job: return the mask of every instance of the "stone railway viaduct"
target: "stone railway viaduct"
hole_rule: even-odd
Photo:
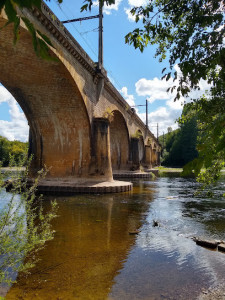
[[[0,31],[0,81],[16,99],[26,116],[30,129],[30,151],[34,157],[31,168],[31,176],[35,175],[37,171],[46,166],[50,169],[45,180],[49,182],[48,186],[59,186],[63,182],[70,182],[70,185],[78,185],[85,182],[113,182],[113,171],[120,171],[138,170],[140,166],[151,168],[159,164],[160,145],[158,141],[110,82],[104,69],[97,70],[96,65],[56,17],[44,2],[40,11],[35,8],[31,11],[25,9],[20,13],[25,15],[39,31],[49,37],[53,46],[50,50],[51,57],[57,57],[57,61],[47,61],[37,57],[33,49],[31,36],[23,25],[21,25],[20,38],[15,47],[13,43],[13,30],[10,24]],[[4,12],[0,16],[0,28],[6,23]],[[119,191],[124,189],[117,189],[111,191]]]

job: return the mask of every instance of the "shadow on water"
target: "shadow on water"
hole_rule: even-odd
[[[225,254],[213,251],[198,246],[189,238],[195,235],[214,236],[225,240],[224,221],[225,200],[194,198],[196,184],[193,179],[175,178],[159,178],[154,181],[140,180],[134,181],[134,189],[132,193],[128,193],[109,195],[88,195],[69,197],[56,197],[59,205],[59,215],[53,225],[56,232],[54,240],[50,241],[39,254],[40,261],[27,277],[19,276],[17,284],[14,284],[8,293],[6,299],[133,299],[141,299],[156,300],[160,299],[181,300],[196,299],[202,288],[207,288],[224,280],[225,266]],[[138,235],[129,235],[129,231],[139,230]],[[47,196],[45,200],[46,207],[52,198]],[[158,222],[159,226],[153,226],[154,219]]]

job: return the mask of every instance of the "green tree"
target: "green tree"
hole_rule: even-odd
[[[197,117],[192,115],[192,116],[183,121],[183,118],[179,129],[175,131],[171,132],[166,135],[166,144],[165,146],[166,150],[166,154],[162,163],[163,165],[173,167],[184,167],[188,163],[194,159],[198,157],[197,144],[198,131],[197,126]],[[184,106],[182,114],[184,116],[188,116],[188,107]]]
[[[15,141],[10,142],[10,157],[12,157],[16,165],[19,165],[21,161],[25,161],[25,162],[27,161],[23,159],[27,157],[28,147],[28,143],[24,143],[20,141],[15,140]]]
[[[5,138],[1,136],[0,137],[0,161],[3,166],[7,166],[9,162],[9,156],[10,150],[9,152],[10,146],[10,142]]]
[[[24,143],[20,141],[9,141],[7,138],[0,136],[0,163],[1,161],[3,167],[5,167],[9,166],[10,161],[12,161],[13,160],[15,165],[21,164],[20,163],[21,161],[25,161],[24,159],[26,156],[27,155],[28,143]]]
[[[34,50],[38,56],[48,60],[56,60],[49,55],[49,50],[48,45],[53,46],[48,38],[48,37],[43,34],[38,30],[36,30],[34,26],[28,18],[21,16],[20,11],[24,9],[31,9],[33,6],[41,10],[41,4],[42,0],[0,0],[0,14],[3,9],[8,19],[5,24],[4,27],[10,24],[14,25],[13,29],[14,33],[14,45],[18,41],[20,32],[20,25],[22,21],[30,33],[32,37],[32,39]],[[62,3],[62,0],[57,0],[58,3]]]

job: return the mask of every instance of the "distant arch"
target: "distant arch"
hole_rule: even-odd
[[[119,111],[115,110],[112,112],[113,116],[112,119],[110,123],[110,145],[111,153],[112,169],[115,170],[125,169],[127,167],[129,156],[129,135],[127,125],[123,116]]]

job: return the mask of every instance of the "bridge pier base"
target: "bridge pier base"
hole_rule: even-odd
[[[92,160],[89,172],[86,177],[77,177],[75,178],[71,176],[67,178],[45,178],[38,183],[37,189],[39,193],[48,194],[57,194],[70,195],[79,193],[90,194],[96,193],[100,194],[105,193],[114,193],[131,191],[133,185],[131,182],[119,181],[113,180],[112,170],[111,163],[110,144],[109,127],[109,120],[104,118],[95,118],[93,121],[93,127],[92,154]],[[31,179],[27,184],[32,185],[34,181]]]
[[[99,194],[114,193],[127,192],[132,190],[133,186],[132,182],[119,181],[115,180],[109,181],[101,181],[103,182],[93,180],[89,178],[79,180],[51,179],[52,180],[47,179],[40,181],[37,187],[37,192],[42,194],[59,195],[63,195],[86,194]],[[32,186],[35,180],[28,181],[28,186]]]

